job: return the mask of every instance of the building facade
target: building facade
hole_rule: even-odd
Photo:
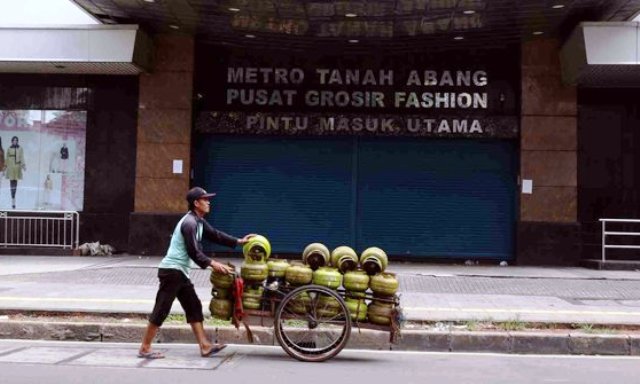
[[[341,48],[307,51],[221,45],[188,33],[151,33],[153,54],[147,69],[138,75],[5,73],[0,76],[0,106],[4,119],[21,111],[42,111],[41,137],[49,128],[46,111],[64,111],[55,115],[79,115],[85,126],[85,136],[70,148],[69,156],[79,164],[75,173],[83,173],[81,202],[72,207],[81,212],[81,242],[99,240],[133,254],[163,255],[174,225],[187,208],[183,197],[189,186],[198,185],[217,193],[209,221],[232,234],[255,232],[268,236],[277,255],[296,255],[310,242],[323,242],[330,247],[349,245],[358,251],[378,245],[394,258],[417,260],[454,260],[507,261],[523,265],[577,265],[583,260],[600,256],[599,219],[603,217],[637,218],[640,202],[636,191],[637,131],[640,114],[638,91],[631,80],[626,86],[568,81],[562,56],[567,37],[541,36],[489,46],[437,47],[416,51],[356,52]],[[64,130],[52,146],[56,163],[37,177],[54,176],[59,184],[70,184],[71,173],[56,172],[59,142],[72,141]],[[45,183],[38,183],[35,201],[50,200]],[[59,204],[72,192],[60,190]],[[620,258],[633,259],[635,254],[622,252]]]

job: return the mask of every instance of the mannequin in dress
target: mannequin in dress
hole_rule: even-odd
[[[53,182],[49,174],[48,173],[44,182],[44,192],[43,205],[47,208],[50,204],[51,197],[51,193],[53,188]]]
[[[5,168],[5,153],[2,144],[2,140],[0,136],[0,170],[3,174],[4,176]],[[1,177],[0,179],[1,181]]]
[[[11,146],[6,150],[4,164],[5,162],[5,177],[10,180],[10,184],[12,203],[12,207],[14,210],[16,206],[15,199],[17,189],[18,181],[22,179],[23,171],[26,171],[26,166],[24,160],[24,154],[21,146],[20,148],[18,136],[13,136],[11,142]]]

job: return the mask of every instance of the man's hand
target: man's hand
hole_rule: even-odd
[[[252,237],[256,236],[256,234],[248,234],[243,237],[244,238],[238,239],[238,240],[237,244],[240,245],[246,244]]]
[[[212,269],[216,272],[226,275],[234,271],[231,267],[230,267],[214,260],[212,260],[210,265]]]

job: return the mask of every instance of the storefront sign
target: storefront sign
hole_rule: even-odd
[[[405,77],[399,79],[394,70],[374,70],[317,68],[308,74],[301,68],[232,67],[227,69],[226,102],[227,107],[256,106],[347,108],[360,109],[365,108],[382,109],[386,108],[411,110],[420,109],[487,109],[489,97],[486,88],[488,81],[487,71],[481,70],[445,70],[440,72],[432,70],[410,70]],[[304,81],[310,77],[309,81],[315,89],[301,89]],[[331,86],[350,86],[352,90],[331,89]],[[436,87],[437,91],[430,91]]]
[[[330,58],[321,56],[314,58],[259,56],[240,56],[230,53],[216,58],[214,68],[202,65],[205,60],[199,60],[196,72],[197,111],[196,126],[199,132],[257,134],[353,135],[434,136],[469,137],[517,137],[518,130],[516,93],[513,86],[517,77],[513,71],[503,69],[505,63],[480,57],[456,56],[449,61],[445,55],[436,59],[432,56],[418,55],[407,58]]]
[[[459,116],[443,116],[436,118],[419,116],[385,115],[378,116],[306,114],[268,113],[256,113],[216,111],[201,113],[196,123],[196,131],[204,133],[244,134],[267,135],[306,135],[327,136],[348,135],[371,136],[409,136],[517,138],[517,118],[508,116],[478,118]]]

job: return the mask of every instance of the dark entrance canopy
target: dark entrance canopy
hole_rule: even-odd
[[[446,49],[450,48],[498,46],[525,40],[537,35],[565,37],[582,21],[629,21],[640,11],[640,0],[385,0],[363,1],[305,0],[73,0],[105,24],[139,24],[151,32],[179,30],[197,36],[198,40],[224,45],[294,50],[347,49],[351,52],[376,50],[412,51],[416,49]]]

